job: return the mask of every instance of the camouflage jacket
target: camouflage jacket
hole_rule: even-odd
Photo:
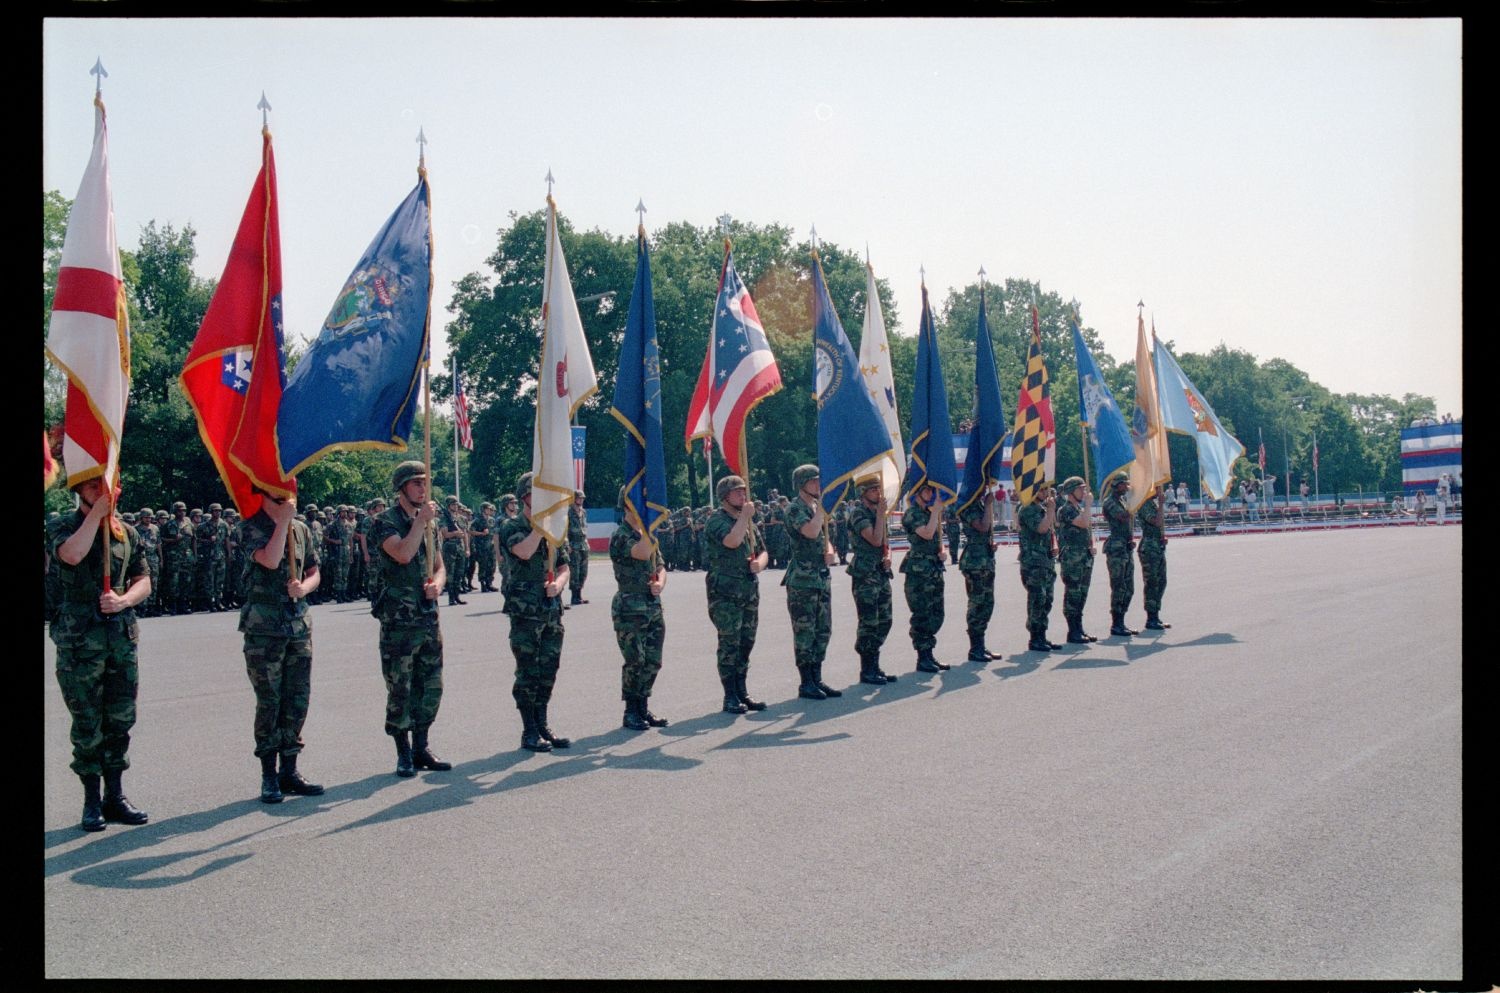
[[[982,499],[976,498],[960,512],[959,516],[964,528],[963,533],[964,541],[958,565],[961,571],[979,573],[994,571],[994,558],[995,548],[992,535],[983,528],[984,504]]]
[[[427,572],[428,542],[423,539],[409,562],[400,564],[386,552],[383,546],[388,538],[404,539],[411,529],[413,519],[398,502],[373,519],[368,538],[372,551],[372,567],[378,567],[384,583],[380,596],[372,605],[371,613],[385,625],[400,627],[416,627],[435,626],[438,618],[437,601],[427,599],[423,593]]]
[[[917,532],[918,528],[927,526],[935,509],[920,505],[913,500],[902,514],[902,525],[910,543],[910,548],[900,567],[902,573],[934,573],[943,571],[944,566],[940,556],[942,541],[942,529],[934,530],[932,538],[924,539]]]
[[[1019,541],[1018,558],[1023,569],[1032,568],[1046,568],[1051,566],[1056,557],[1052,542],[1052,533],[1039,530],[1046,510],[1038,500],[1021,507],[1018,516]]]
[[[1104,544],[1104,549],[1107,555],[1129,554],[1134,547],[1133,532],[1134,516],[1121,498],[1112,493],[1103,502],[1103,513],[1109,528],[1109,535]]]
[[[659,599],[650,592],[648,585],[654,573],[654,565],[650,559],[640,560],[632,557],[631,550],[641,538],[635,528],[626,521],[621,521],[610,539],[609,553],[619,592],[618,609],[636,612],[646,612],[659,605]]]
[[[112,623],[124,624],[131,639],[135,638],[135,621],[133,610],[126,610],[107,618],[98,611],[99,598],[103,590],[103,531],[109,524],[102,522],[91,549],[77,565],[67,565],[58,554],[58,550],[82,525],[87,515],[76,510],[49,523],[47,533],[49,550],[58,580],[59,600],[51,628],[52,638],[57,645],[69,645],[81,641],[93,628]],[[123,595],[132,580],[149,573],[138,534],[133,525],[123,524],[125,540],[110,537],[111,587],[117,593]]]
[[[830,571],[825,559],[825,531],[821,530],[811,539],[800,532],[815,516],[815,510],[799,497],[793,501],[785,516],[785,530],[790,543],[791,555],[782,584],[790,588],[826,591],[830,590]]]
[[[1149,550],[1160,552],[1167,541],[1165,534],[1159,495],[1152,495],[1136,512],[1141,525],[1141,539],[1140,543],[1142,552]]]
[[[709,597],[748,600],[758,597],[758,576],[750,571],[750,561],[753,555],[764,549],[764,538],[752,520],[748,526],[744,539],[738,548],[729,548],[722,544],[737,523],[737,519],[721,507],[709,517],[704,529],[704,555],[707,573],[706,581]]]
[[[1081,567],[1094,555],[1091,530],[1079,527],[1075,522],[1087,512],[1066,498],[1059,505],[1056,517],[1058,533],[1059,557],[1065,575]]]
[[[884,557],[884,549],[880,546],[870,545],[862,535],[863,531],[875,525],[878,535],[886,524],[876,521],[876,512],[860,500],[851,506],[847,518],[853,557],[848,567],[849,575],[856,580],[882,573],[889,576],[890,568]]]
[[[522,514],[503,523],[499,531],[499,545],[509,564],[509,571],[503,587],[505,597],[504,612],[511,615],[532,616],[550,613],[562,614],[561,596],[546,597],[544,589],[548,573],[548,545],[544,538],[529,559],[521,559],[512,549],[531,535],[533,528],[531,522]],[[568,544],[562,544],[552,551],[553,575],[571,564],[572,558]]]
[[[305,598],[292,599],[287,592],[287,585],[295,573],[301,579],[320,567],[319,555],[306,525],[294,519],[289,526],[290,554],[284,553],[278,569],[268,569],[255,560],[254,554],[267,546],[275,532],[275,523],[263,509],[242,523],[244,561],[241,578],[245,601],[240,610],[239,630],[245,634],[282,637],[296,641],[311,637],[310,616]]]

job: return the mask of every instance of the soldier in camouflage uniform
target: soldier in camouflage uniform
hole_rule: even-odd
[[[1093,561],[1095,554],[1092,531],[1092,494],[1081,477],[1071,476],[1059,488],[1065,499],[1057,512],[1059,555],[1064,588],[1063,612],[1068,625],[1067,643],[1087,644],[1098,640],[1084,631],[1082,618],[1091,582]]]
[[[138,615],[145,617],[154,616],[160,613],[159,607],[160,599],[159,592],[161,580],[160,531],[154,511],[148,507],[141,510],[136,525],[151,582],[151,592],[141,603]]]
[[[1114,636],[1128,637],[1138,633],[1126,626],[1124,619],[1134,593],[1133,524],[1134,518],[1125,501],[1129,488],[1129,478],[1120,474],[1111,481],[1109,495],[1105,498],[1102,509],[1110,533],[1104,544],[1111,589],[1110,613],[1112,622],[1109,633]]]
[[[499,533],[507,521],[511,520],[519,516],[520,506],[514,495],[509,493],[501,496],[499,500],[500,517],[495,528],[495,536],[497,563],[500,575],[502,592],[509,583],[510,571],[510,562],[499,542]]]
[[[283,802],[283,794],[314,796],[325,792],[321,785],[307,781],[296,768],[303,745],[301,734],[309,703],[312,654],[311,623],[306,597],[321,581],[319,553],[305,524],[295,521],[295,498],[280,499],[260,491],[264,500],[259,511],[244,522],[242,530],[246,555],[242,578],[246,601],[240,611],[239,630],[243,633],[246,670],[256,697],[254,724],[254,753],[261,765],[261,801],[270,804]]]
[[[490,592],[494,590],[495,567],[495,504],[484,500],[469,529],[471,551],[477,566],[477,573],[481,592]]]
[[[441,561],[434,564],[432,575],[428,575],[433,527],[439,509],[428,497],[428,476],[423,462],[407,461],[395,468],[392,484],[397,496],[395,504],[377,517],[368,537],[377,552],[373,561],[382,573],[381,592],[371,611],[381,621],[380,648],[383,673],[388,690],[385,731],[394,738],[397,755],[396,776],[413,777],[417,769],[447,771],[452,765],[437,758],[429,748],[429,730],[438,712],[442,694],[443,648],[436,601],[447,580]]]
[[[623,516],[610,540],[609,553],[617,585],[611,608],[613,626],[624,661],[622,668],[622,698],[625,703],[623,727],[634,730],[667,726],[668,722],[649,711],[648,700],[661,665],[665,628],[660,596],[666,577],[651,539],[638,519]],[[625,516],[628,487],[622,487],[616,510]]]
[[[966,624],[970,645],[967,661],[984,662],[1000,659],[1002,654],[990,651],[985,644],[988,626],[993,616],[995,601],[995,546],[993,538],[994,496],[987,485],[957,514],[963,529],[963,542],[958,565],[964,579],[967,597]]]
[[[308,504],[305,519],[314,547],[321,549],[325,547],[326,515],[317,509],[316,504]],[[316,604],[325,602],[327,598],[327,591],[320,587],[309,596],[309,603]]]
[[[361,539],[364,555],[368,598],[372,604],[378,601],[383,587],[383,573],[379,561],[379,550],[370,537],[376,518],[386,511],[386,503],[383,498],[376,497],[367,504],[367,516],[361,523]]]
[[[57,568],[60,601],[49,631],[56,648],[56,678],[71,716],[72,770],[82,779],[85,797],[80,826],[85,831],[102,831],[107,823],[144,824],[149,816],[131,805],[122,790],[121,777],[128,765],[127,750],[136,715],[138,624],[133,610],[149,594],[150,580],[137,530],[117,519],[111,520],[109,494],[97,476],[72,487],[80,500],[76,510],[49,522],[48,545]],[[100,526],[113,532],[108,539],[110,591],[104,592],[105,539]],[[100,795],[100,776],[104,778],[104,796]]]
[[[789,506],[782,497],[776,496],[771,499],[767,514],[766,536],[770,567],[784,569],[788,564],[791,547],[785,528],[786,515]]]
[[[801,678],[798,694],[801,698],[818,700],[839,696],[843,693],[822,680],[822,669],[831,635],[831,589],[829,568],[836,557],[826,528],[827,516],[820,498],[819,469],[815,464],[797,466],[793,474],[793,486],[796,496],[784,520],[791,551],[789,564],[782,582],[787,589],[787,602],[793,633],[795,662]]]
[[[216,612],[226,609],[224,602],[224,590],[227,571],[229,547],[229,523],[223,519],[223,506],[216,502],[209,506],[210,517],[205,523],[206,529],[210,534],[208,567],[206,573],[206,592],[209,610]]]
[[[959,560],[961,548],[962,526],[957,514],[957,508],[951,503],[944,508],[943,515],[943,527],[946,535],[950,561],[956,562]]]
[[[749,499],[746,483],[740,476],[728,475],[716,482],[716,493],[720,505],[704,525],[707,608],[717,633],[717,668],[724,691],[723,712],[739,714],[766,709],[764,703],[751,698],[746,685],[750,653],[754,646],[758,625],[758,574],[766,568],[768,558],[763,537],[754,523],[755,505]]]
[[[568,513],[567,536],[570,553],[571,564],[570,577],[571,605],[579,605],[589,603],[581,596],[588,570],[589,549],[587,535],[587,522],[584,504],[585,499],[582,490],[574,492],[574,499]]]
[[[1172,626],[1162,621],[1159,616],[1161,601],[1167,582],[1165,555],[1165,545],[1168,540],[1164,532],[1163,495],[1158,492],[1149,497],[1137,512],[1141,525],[1141,541],[1138,551],[1141,567],[1144,605],[1147,613],[1147,619],[1144,628],[1148,630],[1164,630]]]
[[[181,500],[172,504],[173,517],[162,525],[161,534],[165,588],[164,610],[173,614],[182,614],[191,612],[190,600],[196,560],[193,527],[186,516],[187,506]]]
[[[347,586],[347,596],[352,601],[364,598],[366,578],[365,555],[365,531],[367,516],[365,509],[357,505],[350,505],[353,520],[350,527],[351,545],[351,561]]]
[[[226,606],[236,609],[244,604],[242,584],[243,571],[246,554],[243,548],[243,521],[234,508],[227,508],[224,513],[225,522],[228,526],[227,552],[224,591],[224,602]]]
[[[886,532],[887,509],[880,473],[872,473],[859,478],[855,483],[860,499],[851,503],[847,518],[854,560],[847,566],[858,619],[854,646],[861,663],[860,682],[875,685],[897,681],[897,677],[884,672],[879,666],[879,655],[893,622],[891,582],[892,576]]]
[[[442,540],[442,555],[447,577],[448,605],[463,605],[467,603],[460,598],[460,589],[467,563],[464,551],[464,532],[459,519],[459,499],[449,494],[439,518],[440,536]]]
[[[939,530],[944,515],[937,505],[937,492],[932,486],[923,484],[914,494],[902,516],[903,528],[910,542],[910,548],[899,569],[904,575],[904,594],[910,613],[909,635],[918,656],[916,670],[923,672],[940,672],[952,667],[936,660],[933,652],[944,617],[943,578],[944,562],[947,557]]]
[[[840,565],[846,565],[850,547],[850,537],[847,522],[847,517],[850,505],[848,501],[841,500],[836,503],[830,518],[832,541]]]
[[[570,584],[570,552],[567,543],[552,549],[543,533],[531,523],[533,473],[527,471],[518,480],[516,491],[523,512],[502,525],[499,538],[502,553],[511,560],[503,610],[510,619],[509,641],[516,665],[512,693],[523,722],[522,748],[540,753],[570,747],[571,739],[555,735],[548,725],[547,711],[559,667],[564,633],[561,594]]]
[[[1027,628],[1030,633],[1029,651],[1050,651],[1064,646],[1049,641],[1046,636],[1056,580],[1056,551],[1053,544],[1056,515],[1055,495],[1050,484],[1044,481],[1038,489],[1034,499],[1019,510],[1018,520],[1020,576],[1027,593]]]
[[[347,565],[342,558],[342,549],[347,531],[343,517],[343,505],[332,508],[331,519],[324,529],[323,538],[322,557],[327,566],[328,586],[324,591],[333,602],[343,602],[347,581]]]
[[[212,570],[212,553],[211,548],[214,537],[201,509],[193,508],[189,513],[189,520],[193,527],[194,537],[194,565],[190,597],[194,611],[205,611],[210,610],[209,581]]]

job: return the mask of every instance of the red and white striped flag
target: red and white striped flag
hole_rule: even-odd
[[[70,213],[46,344],[47,355],[68,378],[62,452],[68,487],[102,476],[111,490],[119,483],[118,461],[130,383],[130,333],[115,228],[108,170],[107,129],[103,100],[95,94],[95,130],[92,153]]]
[[[466,450],[474,450],[470,419],[466,397],[463,390],[460,376],[455,367],[454,380],[455,393],[454,400],[455,419],[459,443]]]

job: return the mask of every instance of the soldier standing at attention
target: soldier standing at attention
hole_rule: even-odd
[[[848,514],[848,527],[851,534],[853,559],[848,568],[858,620],[855,648],[861,663],[860,682],[877,685],[896,681],[898,677],[884,673],[879,666],[879,654],[892,625],[891,569],[886,532],[887,508],[879,472],[856,479],[859,499],[852,504]]]
[[[71,716],[72,769],[83,782],[85,800],[79,828],[90,832],[104,830],[106,823],[145,824],[149,815],[130,804],[121,787],[122,772],[129,766],[127,752],[136,714],[138,624],[133,610],[150,592],[150,580],[137,531],[110,512],[112,502],[100,477],[95,477],[74,485],[78,508],[49,522],[48,543],[58,575],[60,601],[49,631],[56,648],[56,678]],[[105,539],[100,525],[108,529],[109,590],[105,588]],[[100,776],[104,778],[104,796],[100,796]]]
[[[163,558],[166,584],[164,609],[173,614],[190,613],[189,601],[195,562],[193,527],[186,517],[187,506],[183,501],[177,501],[172,504],[173,518],[162,526]]]
[[[317,509],[316,504],[307,504],[305,518],[314,547],[321,549],[325,546],[326,515]],[[326,601],[327,591],[320,587],[309,597],[309,603],[318,604]]]
[[[1143,597],[1147,618],[1144,628],[1150,630],[1164,630],[1172,626],[1161,621],[1159,614],[1162,596],[1167,585],[1165,546],[1168,540],[1164,533],[1162,494],[1158,492],[1149,497],[1138,511],[1142,534],[1138,553],[1140,560],[1143,585]]]
[[[1095,552],[1093,545],[1091,492],[1081,477],[1073,476],[1065,480],[1060,489],[1066,499],[1057,513],[1057,522],[1061,527],[1059,538],[1061,569],[1065,591],[1063,609],[1068,626],[1067,643],[1086,644],[1098,640],[1083,630],[1082,617],[1090,586]]]
[[[758,574],[766,568],[768,557],[762,536],[754,523],[755,507],[743,478],[732,474],[717,481],[716,494],[721,504],[704,525],[708,614],[717,631],[717,666],[724,693],[723,712],[738,714],[766,709],[765,703],[751,699],[746,686],[750,653],[754,646],[758,625]]]
[[[460,587],[466,567],[464,559],[464,533],[458,518],[459,499],[450,494],[446,499],[440,522],[443,563],[447,580],[448,605],[467,605],[460,598]]]
[[[831,636],[831,589],[829,568],[837,557],[826,530],[827,518],[820,497],[819,467],[805,463],[794,470],[792,483],[797,496],[787,512],[785,525],[791,549],[789,563],[781,585],[787,586],[787,602],[793,630],[795,662],[801,678],[798,697],[817,700],[842,696],[842,692],[826,684],[822,678],[822,668]]]
[[[383,574],[378,561],[379,550],[377,545],[372,541],[370,536],[377,517],[386,511],[386,503],[383,498],[376,497],[367,504],[367,516],[361,523],[363,553],[367,578],[367,587],[368,597],[372,605],[379,600],[383,582]]]
[[[354,598],[355,586],[354,562],[356,546],[356,532],[355,509],[352,505],[340,505],[341,533],[338,550],[339,554],[338,568],[341,585],[338,595],[339,603],[348,602]]]
[[[212,570],[212,549],[213,535],[199,508],[193,508],[189,513],[189,519],[193,526],[194,538],[194,566],[192,586],[192,599],[196,610],[210,610],[209,581]]]
[[[481,592],[490,592],[494,590],[495,565],[495,546],[494,542],[495,508],[494,504],[488,501],[484,501],[470,528],[471,551],[477,564],[477,573]]]
[[[209,505],[210,517],[206,524],[210,537],[206,594],[208,598],[210,610],[216,612],[227,609],[223,599],[227,573],[229,549],[229,525],[223,518],[223,506],[215,501]]]
[[[902,517],[903,528],[910,542],[910,548],[899,569],[905,575],[904,592],[910,615],[910,638],[918,656],[916,670],[923,672],[940,672],[952,667],[936,660],[933,652],[944,617],[943,572],[947,554],[943,548],[939,528],[943,519],[943,512],[935,507],[938,492],[931,486],[922,484],[913,496]]]
[[[617,641],[624,659],[622,670],[622,698],[625,703],[623,727],[634,730],[668,726],[668,721],[652,713],[648,707],[648,700],[661,665],[665,630],[660,596],[666,577],[650,538],[639,520],[623,516],[610,541],[609,554],[618,587],[610,609]],[[629,487],[622,487],[616,510],[624,515]]]
[[[993,539],[994,505],[993,493],[986,487],[958,514],[965,534],[958,565],[965,582],[967,597],[966,623],[970,646],[967,660],[971,662],[985,662],[1002,658],[1001,653],[991,652],[985,645],[987,629],[994,613],[995,565],[995,547]]]
[[[1055,495],[1050,484],[1044,481],[1038,488],[1032,502],[1021,507],[1018,517],[1020,575],[1027,592],[1027,628],[1030,633],[1029,651],[1050,651],[1064,646],[1049,641],[1046,636],[1056,580],[1056,550],[1053,543],[1056,518]]]
[[[1109,529],[1109,535],[1104,546],[1111,585],[1111,636],[1128,637],[1138,633],[1125,625],[1125,619],[1134,591],[1133,524],[1135,518],[1124,502],[1130,486],[1128,476],[1118,475],[1110,483],[1110,494],[1105,498],[1102,509]]]
[[[838,556],[838,564],[846,565],[850,546],[847,522],[847,516],[849,508],[849,502],[841,499],[835,506],[830,518],[832,527],[833,545]]]
[[[296,768],[302,746],[301,730],[308,711],[312,654],[310,617],[305,597],[320,584],[319,556],[306,525],[295,521],[295,498],[281,500],[260,490],[264,499],[260,511],[244,522],[243,534],[247,557],[243,572],[245,602],[240,611],[239,629],[243,634],[247,673],[255,693],[254,752],[261,765],[261,801],[270,804],[282,802],[284,793],[314,797],[324,793],[323,786],[306,781]]]
[[[570,574],[571,605],[581,605],[589,602],[581,596],[588,570],[589,547],[587,537],[587,522],[584,504],[584,493],[580,490],[575,490],[573,502],[569,509],[567,529],[567,537],[572,563]]]
[[[343,602],[347,578],[347,568],[344,563],[342,552],[347,530],[343,512],[343,505],[339,505],[333,509],[332,518],[324,531],[324,546],[323,557],[327,562],[330,581],[329,589],[325,591],[335,602]]]
[[[554,734],[548,725],[547,711],[559,666],[564,634],[561,592],[569,587],[570,573],[569,550],[565,543],[555,550],[555,563],[548,561],[552,554],[543,533],[531,523],[533,473],[527,472],[519,478],[516,491],[523,512],[501,526],[500,539],[502,551],[510,561],[510,575],[504,591],[505,599],[503,610],[510,618],[509,642],[516,664],[512,693],[523,722],[522,748],[543,753],[571,746],[571,740]]]
[[[430,577],[426,574],[431,550],[427,541],[439,509],[428,497],[428,474],[422,461],[406,461],[394,470],[392,485],[396,493],[395,505],[377,517],[370,530],[370,541],[377,548],[382,590],[371,611],[381,621],[380,648],[383,673],[388,690],[385,731],[394,738],[397,754],[396,776],[413,777],[417,769],[447,771],[452,764],[439,760],[428,747],[429,729],[438,711],[442,694],[443,649],[436,601],[448,578],[440,561]]]
[[[159,591],[161,587],[160,532],[153,509],[147,507],[140,511],[136,527],[141,540],[142,551],[146,561],[151,584],[151,592],[141,604],[139,616],[154,616],[159,613],[158,605],[160,601]]]
[[[509,584],[510,574],[510,558],[504,554],[504,548],[499,539],[499,535],[507,522],[517,517],[519,513],[519,503],[513,494],[508,493],[501,496],[499,500],[499,507],[501,516],[495,528],[495,539],[497,547],[497,563],[501,579],[501,587],[502,593]]]
[[[947,540],[949,554],[948,560],[957,563],[960,557],[960,545],[962,533],[962,525],[957,514],[956,507],[951,503],[944,508],[942,517]]]

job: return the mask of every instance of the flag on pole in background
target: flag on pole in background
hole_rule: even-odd
[[[380,229],[342,287],[318,335],[289,378],[277,420],[276,431],[280,462],[290,477],[335,450],[405,450],[417,406],[418,387],[429,344],[432,252],[428,184],[425,168],[418,167],[419,182]]]
[[[960,511],[986,492],[992,492],[999,481],[1003,450],[1009,435],[987,319],[984,285],[981,281],[980,303],[976,334],[975,367],[975,393],[976,401],[974,422],[969,434],[961,486],[957,498]]]
[[[1264,477],[1266,466],[1266,451],[1263,438],[1263,430],[1257,427],[1259,441],[1258,448],[1258,462],[1262,477]]]
[[[830,298],[819,257],[814,250],[812,272],[812,311],[814,331],[813,367],[814,395],[817,408],[818,459],[822,505],[829,511],[845,497],[857,476],[875,471],[893,458],[889,433],[859,371],[859,363],[843,329]]]
[[[1244,446],[1225,429],[1206,400],[1185,374],[1168,349],[1156,337],[1153,326],[1152,341],[1162,420],[1164,429],[1193,437],[1198,455],[1201,486],[1214,500],[1223,499],[1231,483],[1233,463],[1245,452]]]
[[[575,490],[580,492],[584,489],[586,464],[586,426],[574,425],[571,428],[571,440],[574,472]]]
[[[882,490],[889,507],[894,507],[899,497],[901,474],[900,460],[905,451],[900,428],[892,368],[892,359],[875,276],[867,260],[866,304],[859,355],[859,369],[869,395],[881,417],[890,439],[891,458],[881,463]]]
[[[1138,338],[1136,356],[1137,387],[1131,429],[1134,460],[1129,469],[1130,490],[1128,508],[1133,512],[1155,493],[1158,484],[1170,481],[1171,475],[1166,431],[1163,426],[1154,366],[1146,337],[1143,318],[1138,312]]]
[[[727,467],[735,474],[744,476],[747,470],[745,423],[750,412],[761,400],[783,388],[779,371],[749,292],[735,270],[728,240],[707,353],[687,411],[686,445],[698,438],[714,438]]]
[[[580,405],[599,388],[560,241],[555,202],[547,196],[547,245],[544,271],[543,330],[534,436],[531,523],[554,547],[566,543],[568,515],[578,481],[578,468],[574,461],[572,417]]]
[[[295,480],[283,475],[276,449],[276,424],[285,380],[277,196],[272,139],[268,128],[263,128],[262,167],[253,187],[221,277],[179,378],[197,419],[200,434],[240,515],[250,517],[260,509],[263,499],[251,489],[255,485],[282,498],[296,493]]]
[[[1312,458],[1312,464],[1315,472],[1319,471],[1319,451],[1315,433],[1313,437]]]
[[[1080,420],[1089,429],[1087,436],[1099,492],[1103,495],[1112,476],[1128,469],[1135,456],[1130,434],[1123,415],[1117,404],[1082,335],[1076,314],[1069,314],[1075,351],[1080,399]]]
[[[474,447],[467,401],[462,386],[461,376],[455,363],[454,376],[454,404],[455,422],[459,443],[464,449],[472,451]]]
[[[108,165],[107,123],[102,97],[95,95],[95,129],[91,154],[69,216],[46,343],[48,357],[67,377],[66,408],[62,439],[62,457],[68,487],[101,477],[112,494],[119,481],[118,461],[130,386],[130,332],[114,221]],[[44,451],[50,460],[50,450],[44,439]]]
[[[922,309],[918,339],[911,427],[913,438],[902,489],[903,498],[913,496],[924,486],[933,486],[938,498],[934,506],[944,506],[956,498],[957,475],[952,440],[951,423],[936,334],[924,280],[922,287]]]
[[[1019,392],[1016,418],[1011,438],[1011,459],[1015,493],[1021,507],[1034,501],[1039,486],[1045,481],[1055,481],[1055,424],[1051,407],[1049,378],[1041,350],[1038,308],[1034,301],[1031,306],[1033,329],[1028,351],[1026,371]]]
[[[648,536],[654,549],[659,547],[655,532],[671,513],[667,498],[662,428],[662,403],[660,367],[649,253],[644,226],[639,225],[637,239],[637,267],[618,364],[614,401],[610,412],[625,429],[624,476],[624,511],[627,519]]]

